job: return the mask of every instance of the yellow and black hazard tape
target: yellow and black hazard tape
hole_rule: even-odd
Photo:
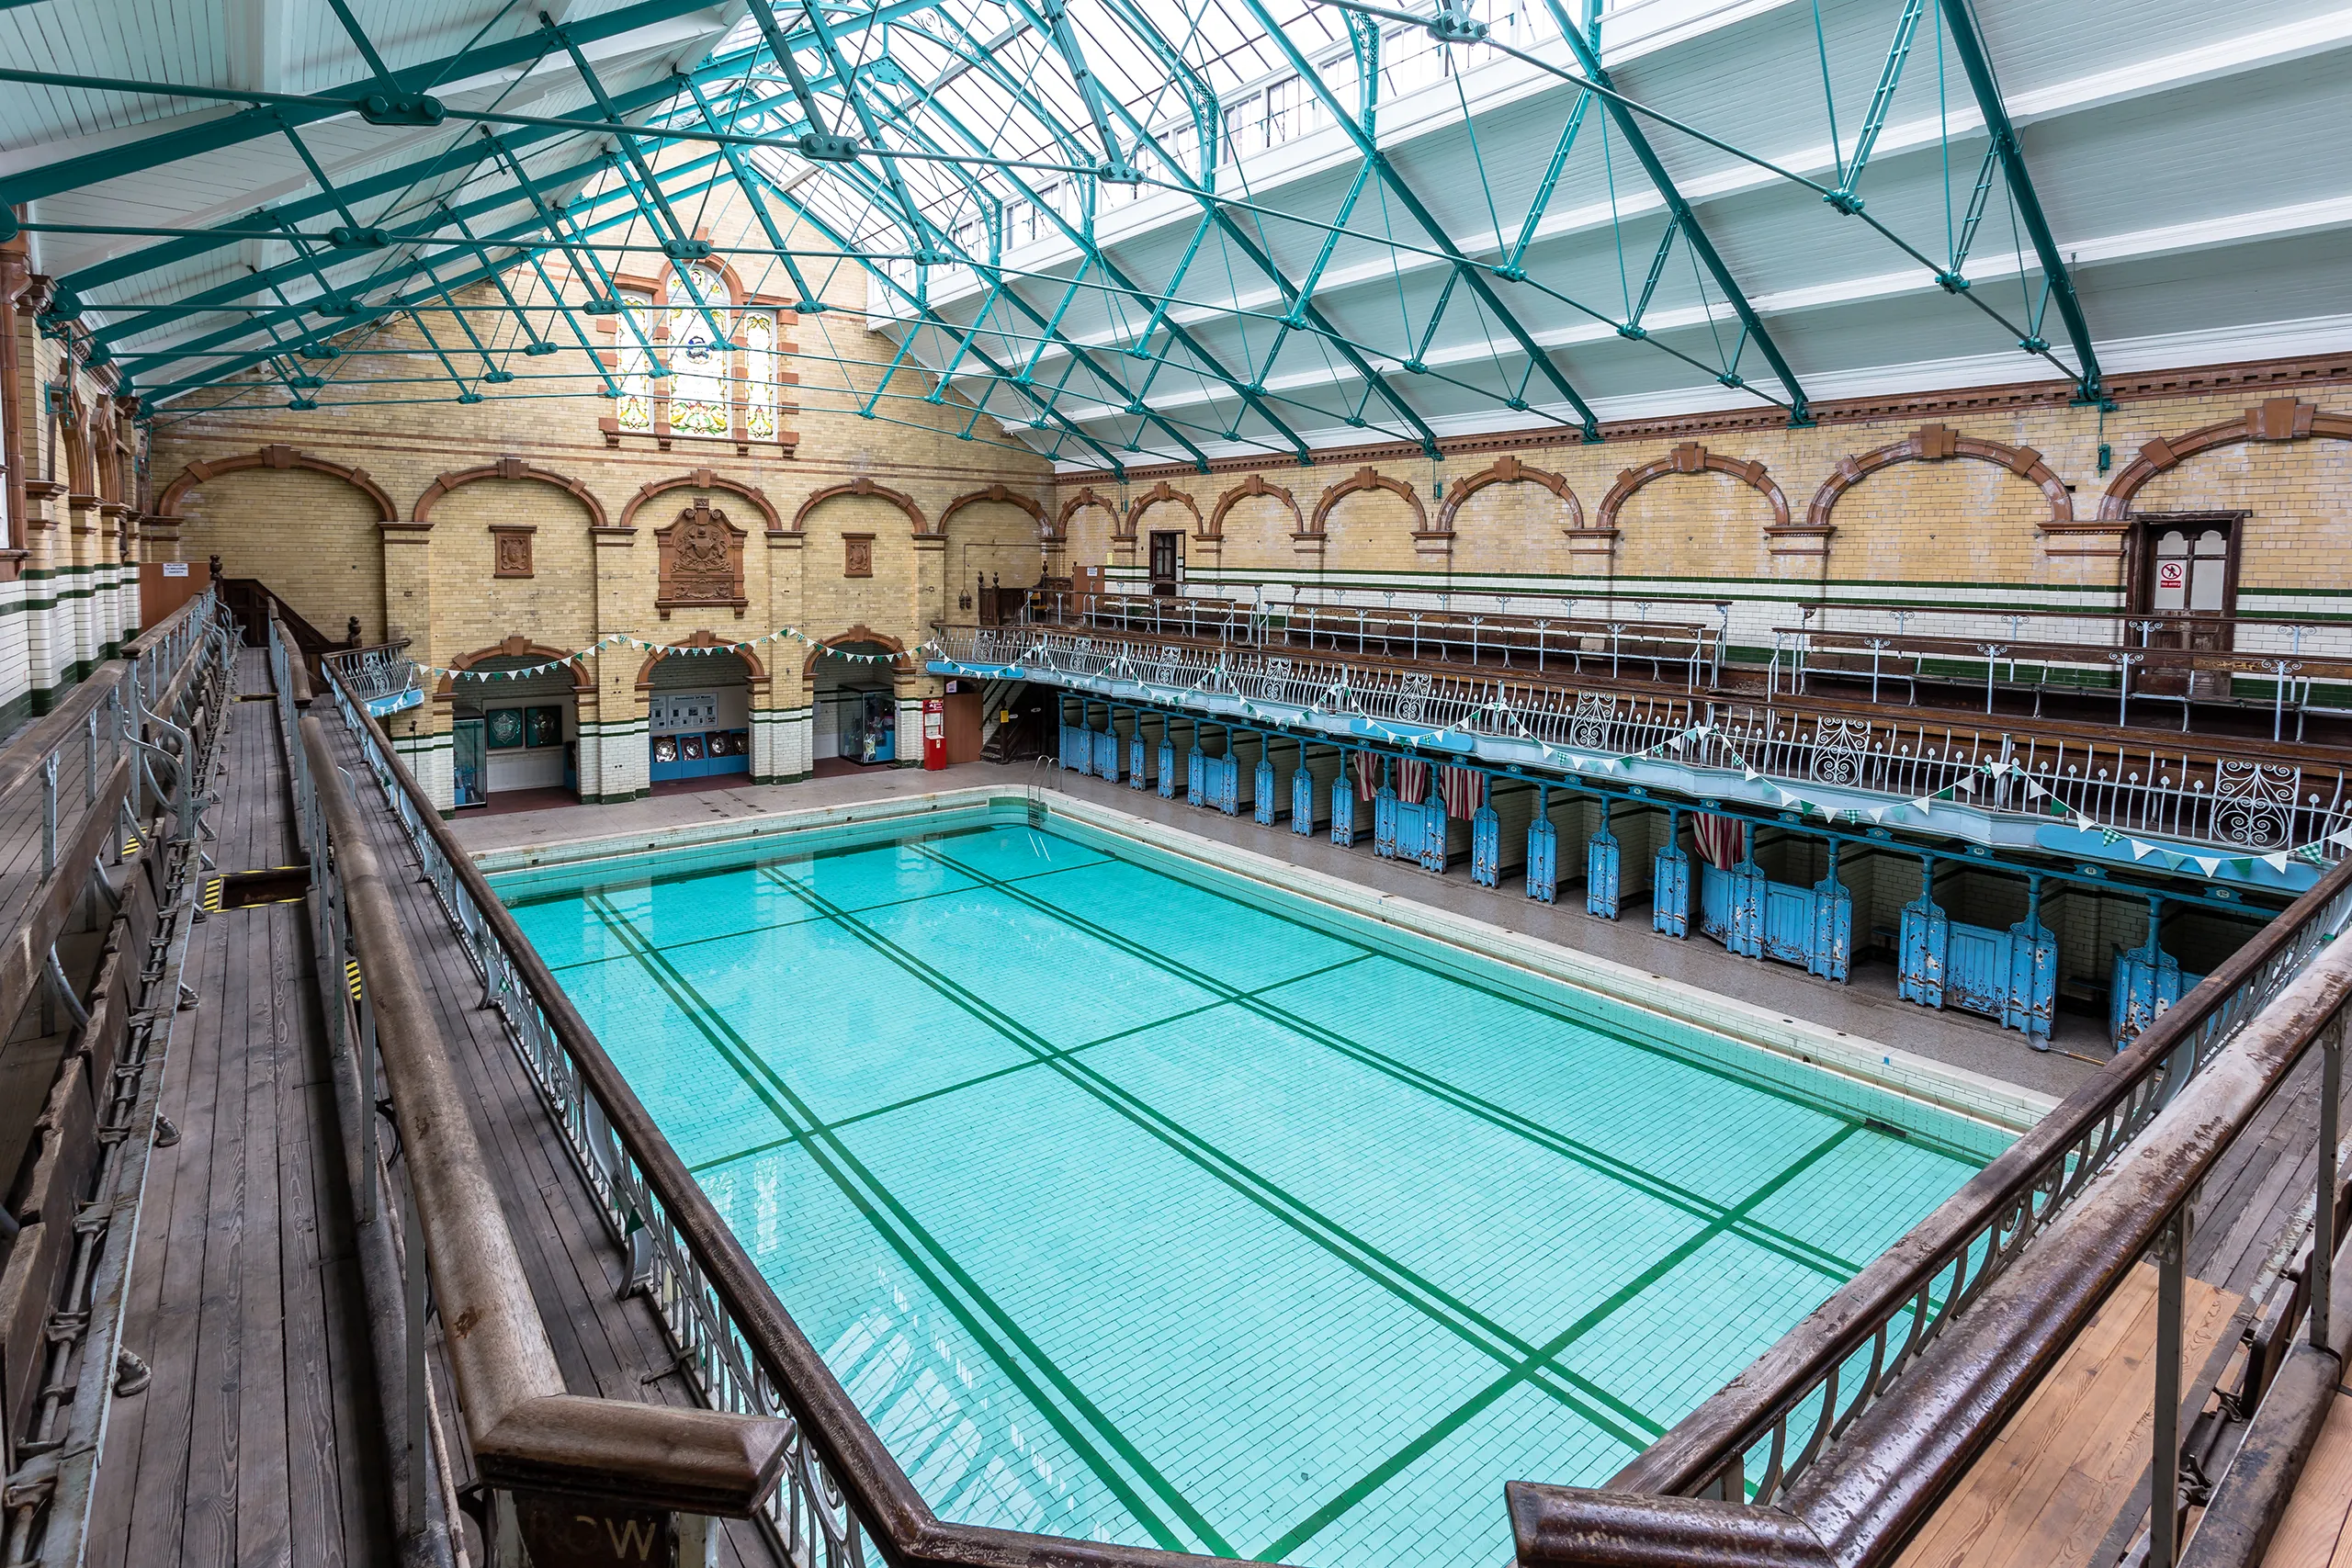
[[[208,879],[203,887],[199,901],[201,909],[209,913],[219,913],[221,908],[224,877],[217,874]]]
[[[356,958],[346,960],[345,972],[350,997],[356,1002],[362,1000],[363,987],[360,965]]]

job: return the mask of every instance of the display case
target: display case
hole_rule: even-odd
[[[839,707],[838,755],[847,761],[872,765],[896,761],[897,702],[893,692],[845,693]]]
[[[459,807],[487,805],[485,720],[478,717],[455,719],[452,733],[452,774],[454,805]]]

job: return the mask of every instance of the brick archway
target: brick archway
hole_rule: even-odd
[[[1581,504],[1563,475],[1523,465],[1515,455],[1499,456],[1493,464],[1457,481],[1441,507],[1436,532],[1453,533],[1456,513],[1471,497],[1483,490],[1498,484],[1532,483],[1550,491],[1566,503],[1568,514],[1567,527],[1572,531],[1583,529],[1585,519]]]
[[[749,687],[755,694],[764,693],[770,682],[769,673],[749,644],[733,642],[704,628],[671,644],[653,649],[646,657],[636,678],[634,689],[642,692],[650,690],[653,670],[666,659],[678,655],[681,649],[725,649],[742,660],[746,668]]]
[[[705,468],[650,482],[640,487],[622,510],[616,526],[626,529],[634,526],[635,516],[643,506],[663,493],[681,489],[724,491],[741,497],[763,516],[769,532],[784,532],[780,515],[762,490],[718,475],[714,470]]]
[[[941,513],[937,530],[944,535],[949,524],[957,513],[967,507],[983,503],[993,503],[1010,506],[1027,513],[1039,526],[1041,536],[1048,536],[1044,506],[1032,497],[1012,491],[1001,483],[959,496],[949,502]]]
[[[1614,534],[1621,509],[1636,491],[1657,479],[1676,474],[1722,473],[1758,491],[1772,508],[1774,528],[1784,528],[1791,523],[1788,499],[1761,461],[1735,459],[1708,450],[1703,445],[1694,442],[1681,444],[1664,457],[1640,468],[1622,471],[1600,504],[1595,529]]]
[[[1297,502],[1290,490],[1269,483],[1262,475],[1252,473],[1243,481],[1222,493],[1217,500],[1204,526],[1205,537],[1222,539],[1225,519],[1233,508],[1246,498],[1270,498],[1278,501],[1293,517],[1293,534],[1303,532],[1306,525]]]
[[[504,456],[493,463],[467,469],[446,472],[436,477],[420,496],[410,513],[413,523],[429,525],[431,510],[448,493],[468,483],[491,479],[528,480],[554,486],[573,496],[588,511],[591,526],[601,528],[608,525],[604,506],[582,481],[552,470],[537,468],[517,457]]]
[[[851,480],[814,491],[801,505],[793,518],[792,532],[805,532],[807,519],[823,502],[844,497],[874,497],[888,502],[907,515],[911,522],[913,534],[920,536],[933,532],[920,507],[911,497],[900,491],[877,484],[868,477],[860,476]]]
[[[1143,513],[1152,506],[1164,503],[1180,505],[1192,514],[1194,535],[1202,534],[1204,524],[1198,504],[1189,493],[1176,490],[1163,479],[1151,491],[1136,498],[1129,507],[1121,527],[1122,536],[1132,538],[1138,536],[1138,524]]]
[[[287,445],[271,445],[249,454],[190,462],[156,500],[154,515],[176,519],[181,500],[188,490],[227,473],[259,468],[284,470],[300,469],[325,473],[365,491],[379,508],[379,523],[396,523],[399,514],[388,493],[362,469],[309,456]]]
[[[1117,533],[1121,525],[1118,511],[1110,500],[1099,494],[1089,485],[1082,489],[1060,507],[1047,538],[1067,542],[1070,521],[1077,513],[1090,506],[1101,508],[1111,516],[1114,533]]]
[[[451,671],[468,671],[492,659],[532,659],[543,661],[562,661],[571,667],[574,696],[593,695],[596,686],[593,675],[569,652],[532,642],[521,635],[511,636],[495,644],[453,659],[447,667]],[[452,675],[443,674],[435,687],[435,701],[448,701],[454,697],[455,684]],[[485,692],[491,690],[491,682],[471,682]]]
[[[2321,438],[2352,441],[2352,414],[2325,412],[2291,397],[2270,399],[2246,410],[2240,419],[2217,423],[2170,439],[2159,437],[2143,445],[2135,457],[2118,473],[2102,498],[2098,514],[2100,521],[2126,522],[2137,492],[2152,480],[2193,456],[2221,446],[2249,442],[2285,443]]]
[[[1349,495],[1381,491],[1396,494],[1410,507],[1414,517],[1413,531],[1418,536],[1428,533],[1428,520],[1425,507],[1409,484],[1365,467],[1328,488],[1317,503],[1306,532],[1318,536],[1327,533],[1328,519],[1333,508]]]
[[[913,663],[907,654],[904,643],[897,637],[876,631],[861,623],[843,632],[812,646],[803,663],[802,677],[804,683],[811,679],[818,660],[831,649],[847,649],[850,645],[862,643],[878,646],[896,656],[889,666],[895,675],[910,675],[916,672]]]
[[[1804,529],[1825,533],[1832,526],[1831,514],[1843,494],[1868,475],[1899,463],[1969,458],[1996,464],[2040,487],[2051,507],[2050,525],[2063,527],[2074,522],[2072,499],[2064,483],[2036,450],[1966,436],[1940,424],[1928,424],[1902,441],[1844,458],[1812,498],[1805,518]]]

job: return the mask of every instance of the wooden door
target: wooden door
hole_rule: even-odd
[[[1173,531],[1155,531],[1149,535],[1149,574],[1152,595],[1157,596],[1174,596],[1178,592],[1181,559],[1181,533]]]
[[[2131,607],[2133,619],[2130,640],[2154,648],[2200,652],[2230,650],[2243,513],[2141,514],[2134,553],[2137,562]],[[2134,686],[2150,692],[2177,694],[2193,691],[2188,671],[2152,668],[2134,676]],[[2228,676],[2215,671],[2194,675],[2194,695],[2227,695]]]

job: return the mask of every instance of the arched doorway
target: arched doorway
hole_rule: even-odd
[[[899,761],[898,701],[893,680],[895,649],[878,641],[843,641],[817,650],[810,671],[814,702],[813,770],[821,773],[854,766],[890,765]]]
[[[688,648],[671,650],[652,664],[648,678],[650,776],[651,784],[747,774],[751,772],[751,666],[742,656],[724,649],[703,650]]]
[[[448,682],[452,727],[452,779],[454,804],[458,807],[487,806],[494,799],[529,793],[561,792],[578,798],[578,670],[567,662],[546,668],[556,656],[537,649],[523,654],[494,654],[464,663],[468,675]]]

